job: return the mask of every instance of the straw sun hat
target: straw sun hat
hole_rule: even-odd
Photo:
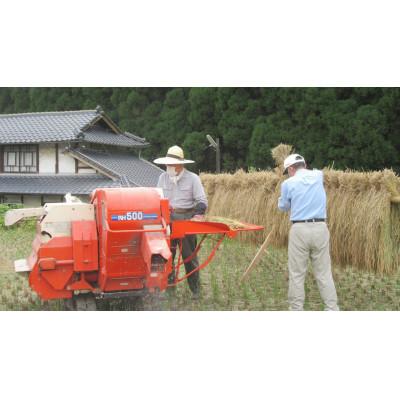
[[[159,164],[170,165],[185,164],[194,163],[194,161],[185,159],[183,149],[178,146],[173,146],[168,149],[168,151],[166,157],[158,158],[154,160],[154,163]]]

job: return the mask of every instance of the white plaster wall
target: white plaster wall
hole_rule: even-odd
[[[69,155],[63,154],[64,149],[65,149],[61,143],[59,146],[59,173],[69,173],[67,174],[75,173],[75,159]]]
[[[39,144],[39,173],[48,174],[52,174],[56,173],[56,152],[55,154],[56,148],[55,144]],[[75,159],[69,155],[63,153],[64,147],[61,143],[59,146],[59,174],[75,174]],[[96,170],[90,168],[78,169],[78,174],[95,174]],[[80,162],[78,166],[87,167],[87,164]]]
[[[55,173],[56,156],[55,151],[55,144],[40,144],[39,147],[39,173]]]
[[[63,202],[65,201],[64,196],[58,195],[44,195],[43,198],[44,203],[56,203]]]
[[[78,163],[78,174],[91,174],[96,173],[96,169],[95,171],[93,168],[91,168],[86,164],[80,161]]]
[[[37,195],[23,195],[24,199],[23,199],[24,201],[23,205],[28,208],[32,207],[41,207],[41,196]]]
[[[31,195],[23,194],[23,205],[25,208],[36,207],[41,207],[41,195]],[[3,203],[21,204],[21,195],[1,195],[1,199]],[[64,196],[58,195],[44,195],[43,197],[44,203],[54,203],[65,202]],[[83,203],[90,203],[90,195],[79,195],[75,197],[78,197]]]
[[[96,172],[97,171],[91,168],[89,169],[84,168],[86,169],[80,169],[78,170],[78,174],[95,174]]]
[[[86,203],[90,203],[90,195],[77,195],[79,196],[75,196],[78,197],[82,202]]]

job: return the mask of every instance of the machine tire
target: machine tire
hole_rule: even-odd
[[[75,303],[73,298],[69,298],[71,299],[65,299],[64,302],[64,306],[67,311],[74,311],[76,310]]]
[[[144,309],[144,303],[143,298],[142,296],[138,296],[130,299],[130,304],[133,309],[133,310],[138,311],[143,311]]]
[[[93,295],[91,294],[79,294],[81,295],[74,296],[73,301],[74,310],[79,311],[96,311],[97,307],[96,306],[96,301]]]

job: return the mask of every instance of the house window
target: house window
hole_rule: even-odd
[[[3,173],[38,173],[38,145],[12,145],[10,146],[4,146],[3,151]]]

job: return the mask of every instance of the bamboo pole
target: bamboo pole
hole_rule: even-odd
[[[248,276],[251,271],[258,263],[263,253],[266,249],[269,243],[274,228],[272,228],[272,229],[261,246],[260,247],[253,259],[243,274],[240,281],[244,281]]]

